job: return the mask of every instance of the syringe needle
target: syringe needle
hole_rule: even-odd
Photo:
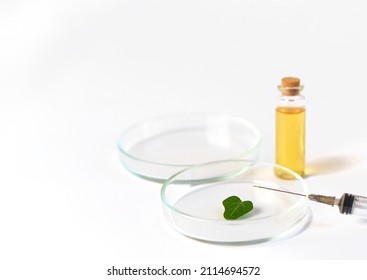
[[[278,189],[269,188],[267,187],[257,185],[253,185],[253,187],[255,187],[269,190],[281,192],[290,194],[302,196],[307,197],[307,195],[299,193],[287,191],[282,190]]]
[[[309,194],[307,195],[294,192],[287,191],[278,189],[270,188],[262,186],[257,185],[253,185],[253,187],[255,187],[269,190],[274,191],[282,192],[285,193],[290,194],[307,197],[309,199],[313,201],[330,205],[334,206],[334,205],[338,204],[339,200],[334,197],[321,195]]]
[[[308,197],[311,201],[313,201],[326,204],[333,206],[338,204],[339,203],[339,199],[335,199],[337,198],[334,196],[329,196],[313,194],[309,194]]]

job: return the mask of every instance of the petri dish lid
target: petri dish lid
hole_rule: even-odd
[[[162,183],[174,174],[188,167],[207,162],[234,159],[247,160],[250,164],[257,160],[261,136],[259,130],[252,124],[243,118],[219,114],[177,114],[150,119],[128,128],[118,139],[118,148],[121,162],[129,172],[146,180]]]
[[[170,225],[179,232],[189,237],[205,241],[225,243],[244,242],[254,243],[266,241],[284,236],[298,231],[304,227],[308,219],[308,206],[306,197],[294,195],[252,187],[256,185],[304,194],[308,194],[307,186],[299,175],[284,167],[268,163],[258,162],[248,168],[248,161],[234,160],[207,163],[189,168],[174,175],[163,184],[161,191],[161,197],[164,215]],[[253,202],[253,210],[237,220],[225,220],[223,216],[224,208],[221,201],[232,195],[238,196],[242,201],[249,200]],[[276,175],[279,171],[292,179],[282,179]],[[221,178],[197,181],[202,177]]]

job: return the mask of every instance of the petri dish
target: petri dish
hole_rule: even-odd
[[[259,130],[252,124],[244,119],[232,116],[217,114],[178,114],[155,118],[142,122],[131,127],[121,134],[117,144],[121,162],[129,172],[146,180],[162,183],[174,174],[188,167],[207,162],[235,159],[247,160],[249,164],[257,160],[261,136]]]
[[[170,225],[179,232],[189,237],[204,241],[226,243],[245,242],[254,243],[266,241],[297,232],[305,227],[309,218],[307,197],[252,187],[256,185],[304,194],[308,194],[308,188],[300,176],[287,168],[269,163],[258,162],[248,167],[248,161],[234,160],[207,163],[188,168],[170,177],[163,185],[161,191],[161,197],[164,215]],[[234,195],[244,200],[251,200],[254,206],[253,210],[237,220],[225,220],[223,216],[224,208],[221,202],[228,197]],[[279,169],[288,174],[291,179],[282,179],[276,176],[274,169]],[[198,178],[206,177],[214,178],[207,180],[194,180]]]

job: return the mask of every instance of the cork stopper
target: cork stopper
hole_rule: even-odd
[[[300,85],[300,79],[295,77],[283,77],[281,81],[281,86],[279,87],[283,95],[292,96],[299,94],[299,91],[302,89]]]

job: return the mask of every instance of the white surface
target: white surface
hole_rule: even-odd
[[[313,218],[310,224],[301,234],[284,240],[248,246],[220,246],[198,242],[180,235],[167,226],[162,215],[159,196],[160,186],[129,175],[118,162],[116,139],[125,128],[143,119],[174,112],[221,112],[243,117],[253,122],[263,133],[261,160],[274,161],[274,98],[281,76],[292,75],[301,77],[307,102],[307,165],[318,169],[305,179],[312,192],[340,196],[344,191],[367,196],[367,129],[365,123],[367,117],[365,80],[367,60],[367,1],[295,1],[287,0],[265,1],[64,1],[0,1],[0,182],[0,243],[3,271],[16,279],[21,275],[38,275],[39,280],[54,272],[53,279],[73,279],[70,274],[100,279],[108,266],[128,260],[220,260],[224,256],[235,259],[250,256],[253,260],[276,259],[367,259],[367,221],[339,215],[337,209],[311,203]]]

